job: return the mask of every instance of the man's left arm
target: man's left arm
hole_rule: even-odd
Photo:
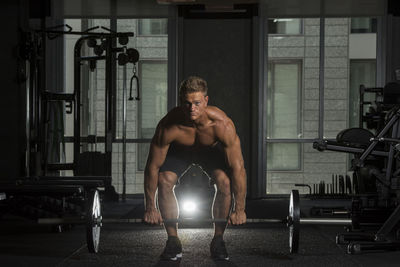
[[[228,164],[231,170],[231,180],[232,188],[235,204],[228,223],[235,225],[243,224],[246,222],[245,205],[247,185],[246,178],[246,172],[244,166],[244,162],[241,149],[240,140],[237,133],[232,121],[227,123],[223,136],[223,142],[225,146],[225,150]]]

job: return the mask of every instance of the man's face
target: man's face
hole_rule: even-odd
[[[208,103],[208,96],[203,96],[205,95],[201,92],[193,92],[195,93],[190,93],[185,95],[182,100],[182,105],[184,109],[186,115],[193,121],[197,120],[200,116],[204,113]]]

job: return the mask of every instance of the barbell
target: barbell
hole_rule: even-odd
[[[97,190],[93,190],[88,193],[87,202],[87,207],[86,216],[80,217],[50,218],[42,218],[38,219],[38,223],[43,224],[86,224],[86,239],[89,252],[94,253],[98,252],[100,240],[100,231],[103,223],[143,223],[143,219],[103,219],[101,215],[101,210],[99,194]],[[286,219],[258,219],[248,218],[246,222],[251,223],[281,223],[286,224],[289,229],[289,249],[290,253],[297,253],[299,248],[300,224],[327,225],[351,225],[351,219],[341,218],[300,218],[300,211],[299,194],[298,190],[292,190],[290,195],[289,206],[289,213]],[[227,223],[228,219],[220,219],[216,218],[212,219],[178,218],[176,219],[164,219],[163,223]]]

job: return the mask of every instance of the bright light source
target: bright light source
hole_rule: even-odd
[[[195,211],[197,207],[196,203],[192,201],[184,201],[183,206],[183,210],[186,212],[191,213]]]

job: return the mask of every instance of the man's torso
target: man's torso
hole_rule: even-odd
[[[191,164],[196,164],[202,167],[205,172],[211,177],[214,169],[228,170],[226,160],[223,140],[221,140],[221,134],[224,130],[224,119],[230,120],[221,110],[221,115],[216,117],[211,114],[208,121],[203,125],[197,125],[188,123],[182,119],[181,114],[178,110],[173,110],[171,114],[167,115],[166,119],[163,123],[163,131],[164,138],[169,146],[168,152],[164,163],[159,171],[170,171],[176,173],[179,178],[183,175]],[[215,109],[213,110],[219,113],[220,109]]]

